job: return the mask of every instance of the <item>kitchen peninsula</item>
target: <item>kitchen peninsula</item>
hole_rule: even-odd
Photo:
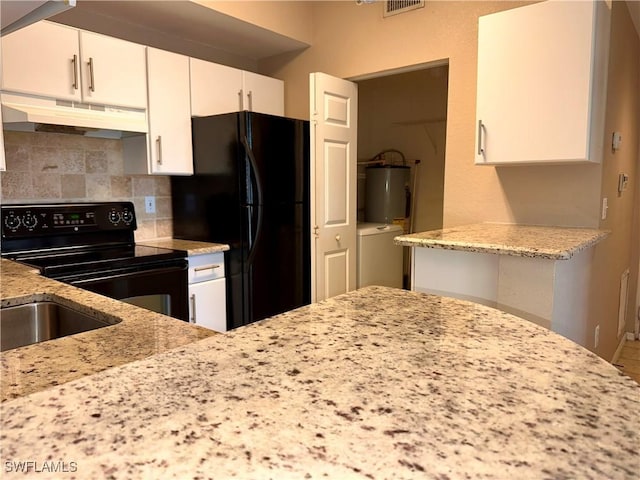
[[[559,333],[584,346],[589,345],[593,340],[586,328],[589,290],[593,247],[608,236],[609,231],[597,229],[482,223],[454,227],[399,236],[395,238],[395,244],[412,247],[412,290],[474,301],[514,314]]]
[[[602,359],[557,334],[509,314],[465,301],[382,287],[367,287],[150,357],[3,403],[1,419],[3,468],[19,460],[56,461],[75,466],[64,478],[364,478],[545,478],[636,478],[637,472],[636,448],[640,439],[640,386]]]
[[[0,401],[19,397],[120,365],[137,360],[214,335],[212,331],[138,307],[43,277],[32,268],[3,258],[0,262],[0,280],[1,306],[6,307],[39,301],[52,301],[99,318],[112,325],[83,333],[46,342],[34,344],[0,353]]]

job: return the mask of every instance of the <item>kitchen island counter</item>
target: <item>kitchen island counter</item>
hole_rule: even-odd
[[[179,320],[59,282],[42,276],[33,268],[5,259],[0,259],[0,304],[5,307],[38,301],[54,301],[76,310],[100,318],[108,323],[119,322],[107,327],[5,351],[0,353],[0,402],[42,390],[116,366],[137,360],[214,335],[213,331]]]
[[[395,237],[395,244],[412,247],[411,264],[411,289],[420,292],[452,297],[484,304],[513,314],[550,329],[586,347],[593,347],[595,334],[589,323],[592,267],[595,250],[599,242],[605,241],[610,232],[599,229],[490,223],[480,223],[423,232]]]
[[[433,248],[481,253],[485,253],[555,260],[565,260],[569,259],[578,252],[590,248],[608,236],[609,231],[597,229],[488,223],[481,223],[428,231],[399,236],[395,238],[395,243],[403,246]]]
[[[2,404],[2,465],[22,460],[55,461],[72,469],[64,478],[368,478],[637,478],[640,435],[640,386],[602,359],[557,334],[498,310],[465,301],[382,287],[367,287],[173,350]]]

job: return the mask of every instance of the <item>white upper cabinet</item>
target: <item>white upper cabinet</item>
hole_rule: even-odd
[[[80,76],[80,55],[78,30],[48,22],[40,22],[1,37],[2,55],[2,90],[43,96],[72,101],[81,101]]]
[[[222,65],[197,59],[191,57],[190,61],[191,71],[191,107],[193,116],[205,116],[247,110],[281,116],[284,116],[284,83],[280,80]]]
[[[483,165],[594,162],[601,162],[604,137],[604,122],[610,14],[605,2],[597,1],[561,2],[547,1],[484,16],[479,18],[475,163]]]
[[[284,116],[284,82],[280,80],[254,73],[245,71],[243,74],[243,94],[244,110],[270,114],[280,116]]]
[[[194,58],[190,58],[191,80],[191,111],[193,116],[203,116],[240,111],[242,102],[241,86],[242,82],[242,71],[234,68],[209,62]]]
[[[191,126],[189,83],[189,57],[149,47],[147,51],[147,63],[149,83],[148,99],[150,166],[151,173],[174,174],[193,174]]]
[[[123,152],[126,174],[193,175],[191,127],[189,57],[149,47],[147,51],[148,99],[148,112],[149,131],[148,135],[134,136],[123,138]]]
[[[84,102],[105,105],[114,105],[144,109],[147,105],[147,83],[145,53],[146,47],[140,45],[106,36],[80,30],[80,40],[82,63],[82,89]]]
[[[2,90],[94,104],[128,107],[141,109],[146,108],[147,88],[146,81],[145,46],[48,22],[42,21],[2,37]]]

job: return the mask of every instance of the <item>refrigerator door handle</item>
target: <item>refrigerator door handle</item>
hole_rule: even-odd
[[[257,224],[254,236],[251,243],[249,254],[247,258],[246,265],[251,265],[256,253],[256,249],[255,246],[261,234],[263,221],[262,202],[262,185],[256,161],[252,150],[249,144],[248,139],[245,134],[241,140],[250,164],[253,176],[257,194],[257,201],[253,203],[257,210]]]

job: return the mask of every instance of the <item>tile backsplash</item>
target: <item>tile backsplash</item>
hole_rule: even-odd
[[[135,208],[138,227],[135,235],[136,241],[160,237],[170,237],[172,233],[171,195],[170,180],[168,176],[124,175],[122,144],[120,140],[84,137],[78,135],[5,131],[4,136],[7,171],[1,173],[1,203],[20,203],[114,201],[133,201]],[[144,196],[156,196],[156,214],[145,214]]]

